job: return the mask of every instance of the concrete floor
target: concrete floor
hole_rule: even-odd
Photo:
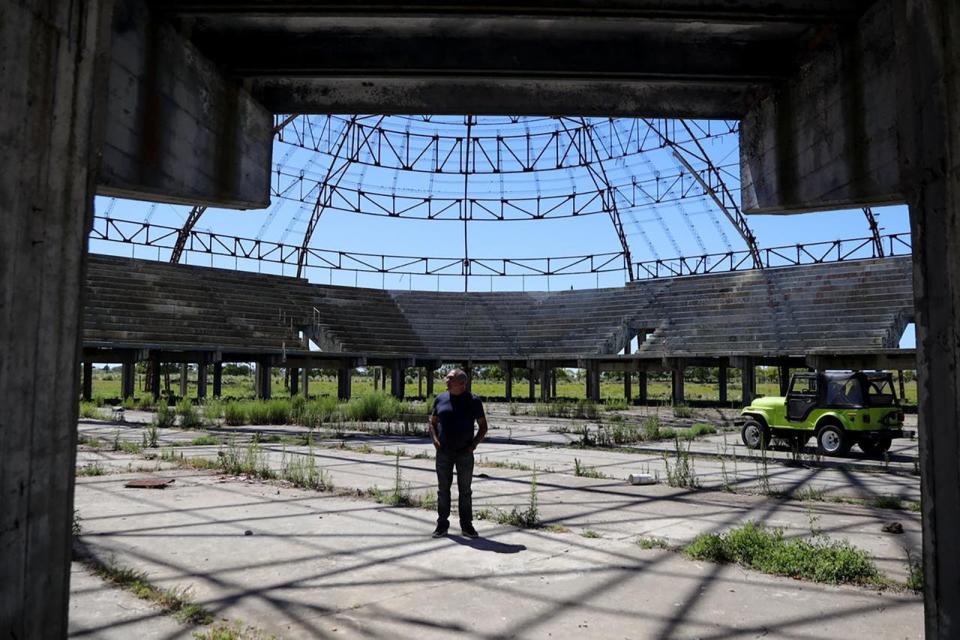
[[[195,598],[221,618],[239,620],[281,637],[412,637],[631,638],[835,637],[922,638],[922,600],[910,593],[826,586],[767,576],[735,567],[689,561],[675,552],[639,549],[637,537],[652,535],[679,546],[704,531],[721,531],[752,519],[803,537],[814,529],[869,550],[882,572],[899,581],[906,578],[907,556],[919,556],[920,514],[845,504],[783,500],[765,496],[654,485],[632,486],[621,480],[630,470],[664,464],[662,454],[573,448],[529,442],[525,429],[534,437],[557,434],[533,421],[516,425],[510,439],[497,436],[478,450],[478,460],[536,465],[541,518],[568,529],[566,533],[520,530],[486,521],[476,523],[484,538],[474,542],[456,535],[436,541],[428,537],[436,514],[426,510],[390,508],[362,499],[173,468],[165,463],[120,453],[80,451],[78,466],[97,460],[111,474],[77,479],[76,506],[82,518],[83,541],[99,555],[144,571],[161,587],[190,587]],[[422,438],[377,437],[347,439],[347,445],[368,444],[375,453],[317,446],[311,452],[341,489],[393,488],[396,459],[380,449],[404,448],[400,472],[414,494],[434,489],[433,460],[412,457],[433,448]],[[118,590],[97,586],[98,580],[74,574],[71,628],[75,637],[190,637],[192,632]],[[796,489],[817,484],[836,495],[919,495],[917,477],[876,461],[830,466],[812,460],[799,467],[769,460],[766,473],[769,483]],[[475,508],[506,509],[528,505],[532,471],[478,466],[474,483]],[[703,486],[720,486],[721,463],[730,477],[732,463],[704,453],[693,459]],[[139,441],[143,427],[84,422],[80,432]],[[175,477],[175,484],[163,491],[123,489],[125,479],[146,476]],[[744,490],[756,487],[759,464],[739,459],[736,480]],[[311,453],[308,448],[267,444],[269,465],[279,467],[284,456]],[[574,457],[612,477],[596,479],[573,476]],[[187,442],[200,434],[167,429],[160,435],[164,442]],[[174,448],[185,455],[217,456],[217,446]],[[882,534],[881,525],[892,519],[902,523],[904,535]],[[602,537],[582,537],[588,530]]]

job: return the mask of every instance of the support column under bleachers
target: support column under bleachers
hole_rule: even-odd
[[[648,401],[648,375],[646,371],[639,371],[637,375],[638,389],[638,398],[640,403],[645,405]]]
[[[93,362],[83,362],[82,369],[82,398],[86,401],[91,401],[92,397],[92,384]]]
[[[434,378],[435,368],[431,366],[426,366],[426,394],[428,398],[434,394]]]
[[[393,365],[391,369],[391,393],[397,398],[401,400],[405,398],[405,376],[406,368],[403,364],[398,362]]]
[[[463,370],[466,374],[467,378],[466,392],[472,392],[473,370],[472,361],[467,361],[463,366]]]
[[[628,370],[623,372],[624,397],[628,404],[629,404],[632,399],[632,373]],[[627,340],[624,350],[624,355],[629,355],[631,352],[631,340]]]
[[[599,402],[601,398],[601,387],[600,383],[601,379],[601,373],[599,367],[592,363],[586,368],[586,389],[587,399],[595,402]]]
[[[309,390],[310,368],[305,366],[301,371],[301,388],[302,394],[305,399],[309,399]]]
[[[671,374],[672,381],[671,388],[671,399],[673,405],[681,405],[685,403],[684,374],[684,366],[679,366],[672,369]]]
[[[256,397],[265,400],[270,399],[272,394],[272,369],[269,361],[261,361],[256,362],[256,371],[255,375],[256,385]]]
[[[779,366],[778,374],[779,382],[780,395],[785,396],[787,395],[790,379],[789,365],[784,364]]]
[[[513,385],[513,367],[512,363],[506,363],[503,367],[505,379],[505,399],[508,403],[512,401]]]
[[[343,400],[350,400],[352,392],[352,368],[343,366],[337,369],[337,375],[338,399]]]
[[[214,362],[213,379],[213,396],[216,398],[220,398],[222,394],[222,362]]]
[[[121,397],[125,400],[134,397],[135,393],[136,366],[136,362],[132,357],[121,364]]]
[[[720,362],[718,369],[719,402],[726,403],[728,400],[728,368],[726,362]]]
[[[299,394],[300,371],[299,368],[291,367],[288,372],[289,378],[289,390],[291,398]]]
[[[745,407],[750,404],[756,395],[755,361],[751,358],[744,358],[744,362],[741,368],[742,380],[742,403]]]
[[[528,397],[531,402],[535,401],[536,397],[536,371],[531,368],[527,368],[528,376],[528,380],[529,390]]]
[[[180,399],[187,397],[188,389],[188,375],[189,367],[188,363],[185,362],[180,364],[179,394]]]
[[[198,369],[197,374],[197,400],[205,400],[207,396],[207,382],[208,378],[207,373],[207,363],[205,359],[200,360],[197,364]]]
[[[550,368],[545,367],[540,373],[540,398],[542,402],[548,402],[550,399],[550,391],[551,387],[550,383],[550,379],[552,371]]]
[[[150,390],[155,401],[160,398],[161,386],[161,378],[162,362],[158,356],[152,356],[150,359]]]

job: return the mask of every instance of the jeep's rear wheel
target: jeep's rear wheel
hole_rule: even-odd
[[[864,453],[869,456],[881,456],[887,451],[888,451],[892,443],[892,439],[888,436],[882,436],[876,439],[863,439],[858,442],[859,446]]]
[[[742,440],[745,446],[750,449],[764,449],[768,447],[770,438],[770,434],[768,428],[757,420],[751,419],[746,422],[742,428],[741,433]]]
[[[818,450],[822,455],[835,456],[845,455],[849,450],[851,444],[846,434],[842,428],[833,424],[827,424],[821,428],[817,435]]]

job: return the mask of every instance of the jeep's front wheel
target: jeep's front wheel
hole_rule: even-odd
[[[770,436],[768,428],[755,419],[750,419],[744,424],[741,431],[742,440],[745,446],[750,449],[766,449],[769,445]]]
[[[817,435],[818,450],[822,455],[835,456],[845,455],[849,451],[851,444],[846,434],[842,428],[833,424],[827,424],[821,428]]]

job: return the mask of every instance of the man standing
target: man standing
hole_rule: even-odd
[[[456,470],[458,482],[458,507],[461,533],[467,537],[476,539],[479,535],[472,524],[472,491],[471,486],[474,463],[473,451],[486,435],[487,427],[482,401],[475,395],[467,391],[467,376],[462,370],[454,369],[445,378],[448,390],[435,398],[430,423],[430,432],[436,451],[436,468],[438,480],[438,521],[432,537],[438,538],[447,534],[451,507],[451,490],[454,466]],[[480,427],[474,435],[474,422]]]

